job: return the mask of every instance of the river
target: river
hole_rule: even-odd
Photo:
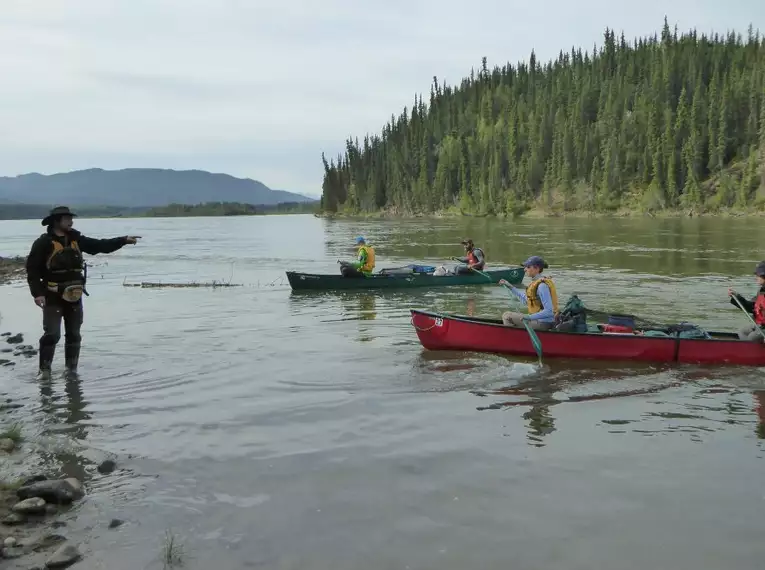
[[[765,415],[757,415],[765,396],[764,369],[547,361],[540,369],[534,360],[480,354],[430,353],[422,349],[409,322],[409,307],[497,316],[509,306],[506,291],[495,285],[406,292],[292,293],[283,271],[338,272],[336,260],[354,256],[353,237],[363,233],[376,248],[378,268],[422,261],[436,265],[461,252],[459,240],[468,236],[486,251],[490,265],[516,264],[532,254],[544,255],[563,299],[576,292],[589,305],[667,322],[689,321],[717,329],[737,329],[747,321],[727,300],[727,287],[754,295],[753,267],[762,257],[760,219],[566,219],[507,221],[485,219],[329,220],[306,216],[167,219],[77,219],[76,228],[91,236],[142,235],[140,244],[91,259],[79,382],[37,382],[35,357],[0,371],[0,390],[21,403],[26,432],[43,452],[42,461],[85,479],[90,494],[66,516],[68,533],[83,546],[83,567],[117,570],[161,568],[160,553],[168,529],[183,542],[187,569],[446,570],[471,568],[532,570],[761,569],[765,555],[763,504]],[[35,344],[41,332],[40,313],[22,282],[1,288],[0,330],[25,333],[25,343]],[[24,254],[41,230],[38,220],[0,223],[0,255]],[[239,288],[155,289],[123,287],[124,282],[212,280],[244,284]],[[120,469],[99,476],[94,466],[112,456]],[[111,516],[127,521],[118,531],[105,529]],[[63,338],[54,368],[63,369]]]

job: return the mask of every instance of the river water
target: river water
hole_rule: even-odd
[[[352,237],[363,233],[377,249],[378,268],[416,262],[441,263],[460,252],[459,240],[468,236],[485,249],[490,265],[515,264],[532,254],[544,255],[563,299],[575,292],[591,307],[631,312],[663,323],[688,320],[715,329],[736,329],[747,322],[727,301],[727,286],[754,294],[753,267],[761,259],[761,221],[748,219],[498,221],[482,219],[387,221],[321,220],[310,215],[224,218],[77,220],[76,228],[94,237],[141,234],[142,243],[91,260],[79,382],[37,382],[35,358],[0,370],[0,390],[24,405],[18,412],[44,462],[86,479],[90,495],[67,516],[67,536],[81,543],[87,568],[161,568],[160,553],[167,530],[184,543],[185,568],[350,570],[429,569],[608,570],[762,568],[765,555],[764,415],[757,415],[765,396],[764,369],[550,361],[539,367],[534,360],[479,354],[426,352],[419,345],[407,311],[412,307],[497,316],[509,306],[506,293],[496,285],[407,292],[291,293],[283,271],[337,272],[336,259],[353,257]],[[40,315],[23,283],[0,289],[1,331],[23,332],[27,343],[35,345],[41,330]],[[0,223],[0,255],[25,254],[41,228],[36,220]],[[244,284],[241,288],[153,289],[124,287],[124,282],[212,280]],[[117,459],[118,472],[99,476],[94,467],[105,458]],[[127,521],[118,531],[105,529],[112,516]],[[62,344],[55,367],[63,368]]]

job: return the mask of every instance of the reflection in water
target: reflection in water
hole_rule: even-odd
[[[755,406],[754,408],[758,418],[758,420],[755,432],[759,439],[765,439],[765,390],[754,390],[753,394],[755,401]]]
[[[64,396],[55,394],[53,379],[39,380],[40,408],[44,414],[42,434],[58,438],[62,436],[82,442],[87,438],[86,421],[91,419],[91,414],[85,410],[89,404],[83,397],[82,387],[80,379],[66,379],[64,387]],[[75,477],[82,481],[86,479],[85,465],[91,463],[85,457],[77,454],[74,450],[77,446],[67,442],[56,441],[51,449],[44,450],[40,455],[49,469],[60,469],[67,477]]]

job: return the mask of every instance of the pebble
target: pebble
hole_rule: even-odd
[[[77,547],[71,544],[64,544],[57,550],[45,564],[46,568],[64,568],[78,561],[82,557]]]
[[[12,452],[16,446],[14,440],[8,438],[0,439],[0,450],[8,453]]]
[[[112,519],[109,524],[108,527],[109,529],[113,529],[117,528],[123,524],[125,522],[119,519]]]
[[[7,516],[2,519],[2,524],[9,526],[21,524],[25,522],[26,520],[24,516],[18,513],[11,512]]]
[[[46,503],[44,499],[36,497],[32,497],[21,501],[12,507],[13,512],[21,514],[37,514],[44,513],[46,509]]]
[[[14,547],[5,547],[2,551],[2,557],[6,559],[12,559],[21,557],[24,553],[24,550],[22,548]]]
[[[8,344],[19,344],[23,342],[23,336],[20,332],[19,334],[8,336],[6,340]]]
[[[12,548],[12,547],[16,546],[17,542],[15,538],[13,537],[7,537],[4,542],[4,546],[8,548]]]
[[[32,484],[37,482],[44,481],[48,479],[46,475],[38,474],[30,477],[24,480],[21,485],[22,487],[31,485]]]
[[[98,472],[102,474],[107,474],[113,472],[116,468],[116,463],[112,460],[104,460],[97,468]]]
[[[20,487],[17,491],[17,495],[19,499],[25,499],[34,497],[38,497],[55,504],[69,504],[74,500],[84,497],[84,492],[83,487],[81,482],[75,478],[68,478],[57,480],[44,480]]]

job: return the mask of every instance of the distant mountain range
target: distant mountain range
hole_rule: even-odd
[[[234,202],[257,205],[272,205],[288,202],[313,202],[313,198],[281,190],[273,190],[257,180],[236,178],[225,174],[217,174],[199,170],[187,170],[151,169],[133,168],[120,170],[91,169],[48,175],[34,173],[11,177],[0,177],[0,204],[65,205],[74,206],[144,208],[166,206],[170,204],[198,204],[208,202]]]

